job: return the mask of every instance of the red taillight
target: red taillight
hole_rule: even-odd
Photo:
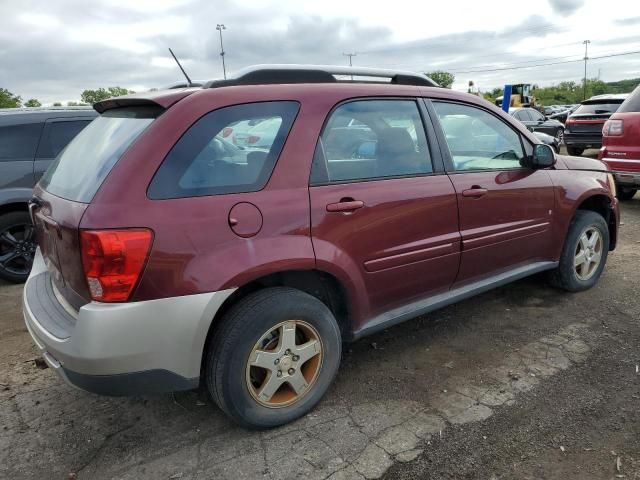
[[[252,145],[256,143],[260,140],[260,137],[258,136],[252,135],[247,138],[247,143]]]
[[[572,118],[568,118],[565,123],[566,125],[570,124],[574,124],[575,122],[576,121]]]
[[[145,229],[129,229],[125,230],[85,230],[80,233],[82,260],[84,270],[92,299],[103,302],[119,302],[128,300],[138,280],[148,256],[153,236],[151,230]]]
[[[603,127],[603,136],[619,136],[623,135],[624,125],[623,120],[607,120]]]
[[[233,128],[229,127],[224,127],[222,131],[222,136],[225,138],[229,136],[233,131]]]

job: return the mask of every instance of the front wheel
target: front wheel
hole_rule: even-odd
[[[568,291],[575,292],[586,290],[595,285],[601,275],[605,265],[609,248],[609,230],[605,219],[599,214],[592,211],[578,210],[569,228],[558,267],[550,273],[549,278],[552,285]]]
[[[622,201],[626,201],[630,200],[634,197],[637,192],[637,189],[625,187],[618,187],[617,195],[618,199]]]
[[[206,384],[212,397],[221,409],[241,425],[250,428],[270,428],[290,422],[310,411],[321,399],[336,375],[341,357],[341,335],[336,320],[327,306],[313,296],[293,288],[273,287],[250,294],[235,305],[225,314],[210,341],[205,367]]]
[[[584,151],[584,149],[579,147],[569,146],[567,146],[567,153],[572,156],[581,156]]]

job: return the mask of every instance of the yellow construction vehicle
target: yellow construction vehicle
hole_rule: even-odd
[[[531,84],[515,84],[511,86],[510,104],[509,105],[510,108],[521,107],[528,107],[537,108],[539,105],[536,99],[531,93]],[[501,108],[502,104],[503,96],[496,97],[495,104]]]

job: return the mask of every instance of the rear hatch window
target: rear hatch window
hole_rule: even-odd
[[[596,116],[603,115],[610,115],[616,112],[620,106],[622,100],[616,102],[615,100],[610,100],[605,102],[599,103],[589,103],[583,104],[574,112],[573,116],[584,115],[592,115]]]
[[[154,106],[137,106],[108,110],[82,130],[56,158],[40,181],[40,186],[51,194],[76,202],[89,203],[114,165],[127,149],[164,109]]]
[[[623,103],[619,108],[618,112],[622,113],[635,112],[640,112],[640,86],[638,86],[632,93]]]

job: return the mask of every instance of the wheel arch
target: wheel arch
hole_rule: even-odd
[[[609,196],[601,193],[592,193],[579,200],[571,218],[575,217],[576,212],[580,210],[592,211],[601,215],[605,220],[608,226],[610,236],[609,251],[613,251],[615,249],[617,242],[617,236],[616,219],[612,209],[612,201]]]
[[[222,304],[215,314],[208,329],[202,354],[202,362],[206,360],[206,355],[211,336],[214,335],[221,318],[235,305],[248,295],[262,289],[279,286],[291,287],[309,294],[324,303],[332,312],[338,324],[343,339],[350,339],[353,334],[352,316],[353,302],[345,285],[334,275],[325,271],[316,269],[309,269],[305,270],[283,270],[258,277],[238,287]],[[204,363],[201,363],[201,374],[203,371]]]
[[[24,202],[16,202],[8,203],[0,205],[0,216],[8,213],[15,212],[28,212],[28,205],[26,201]]]

